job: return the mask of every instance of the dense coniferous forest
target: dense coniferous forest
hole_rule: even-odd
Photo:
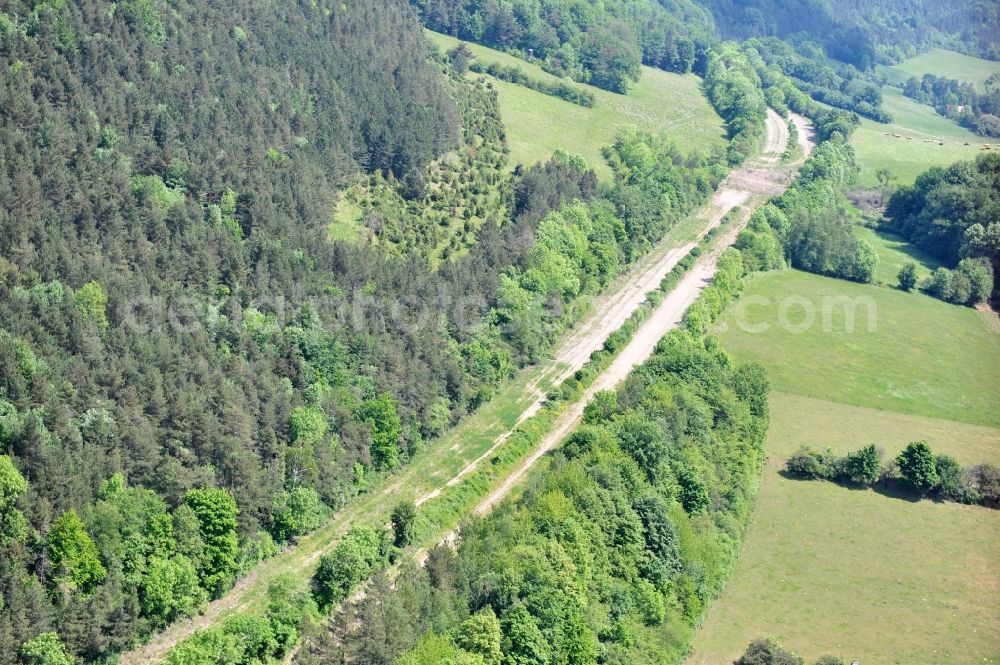
[[[363,248],[336,247],[324,241],[334,191],[353,171],[378,169],[404,182],[459,139],[456,107],[438,70],[423,57],[425,44],[405,4],[372,3],[324,8],[186,4],[6,3],[3,6],[0,179],[1,453],[14,461],[4,478],[4,522],[21,524],[3,543],[0,659],[13,663],[24,640],[56,626],[71,652],[88,660],[122,648],[221,591],[279,540],[300,531],[356,489],[354,465],[390,466],[397,446],[414,445],[426,413],[447,394],[448,375],[462,376],[461,356],[445,360],[447,333],[433,329],[407,340],[369,316],[349,339],[318,322],[331,314],[300,305],[305,296],[369,289],[370,294],[436,292],[437,279],[419,261],[390,263]],[[289,528],[290,511],[307,517]],[[382,452],[372,442],[389,441]]]

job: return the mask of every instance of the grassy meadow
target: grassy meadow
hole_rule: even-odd
[[[498,91],[502,116],[511,150],[510,166],[546,161],[557,148],[580,156],[604,178],[612,176],[603,158],[602,149],[611,143],[618,132],[629,128],[668,136],[684,151],[705,150],[724,145],[724,124],[701,92],[701,79],[694,75],[678,75],[643,66],[641,79],[626,96],[581,84],[574,84],[587,89],[596,96],[596,106],[588,108],[511,83],[491,78]],[[545,80],[559,80],[537,66],[511,55],[476,44],[467,44],[478,60],[520,67],[530,76]],[[430,40],[443,50],[453,48],[459,40],[427,30]]]
[[[952,78],[972,83],[982,88],[987,78],[994,73],[1000,73],[1000,63],[974,57],[942,49],[932,49],[926,53],[906,60],[894,66],[880,66],[879,71],[887,76],[890,84],[901,86],[912,76],[919,78],[926,73]]]
[[[1000,338],[973,309],[952,305],[918,293],[836,280],[793,270],[757,274],[721,325],[721,344],[739,361],[757,360],[767,367],[775,389],[795,394],[909,414],[917,414],[1000,428],[1000,393],[997,389],[997,378],[1000,374]],[[808,311],[813,311],[814,325],[804,327]],[[849,331],[849,310],[854,313],[853,331]],[[851,309],[838,304],[844,297],[852,303]],[[781,311],[790,326],[779,325]],[[764,324],[766,331],[750,332]]]
[[[778,459],[765,466],[761,492],[737,570],[694,638],[694,653],[687,665],[716,665],[732,663],[752,639],[769,635],[810,663],[825,653],[878,665],[910,665],[916,663],[982,664],[1000,662],[1000,642],[995,629],[1000,623],[1000,585],[994,555],[1000,548],[997,512],[984,507],[911,500],[867,490],[857,490],[822,481],[804,481],[782,477]],[[926,419],[773,394],[769,450],[792,451],[804,440],[841,450],[857,449],[862,441],[880,438],[894,451],[910,437],[926,438],[934,449],[953,452],[966,463],[974,457],[957,442],[968,440],[991,450],[994,463],[1000,450],[1000,431]]]
[[[980,153],[983,143],[1000,143],[976,135],[937,113],[933,108],[905,97],[899,90],[887,87],[883,90],[884,106],[894,116],[891,124],[881,124],[864,118],[850,140],[854,146],[861,169],[858,183],[869,188],[877,185],[875,174],[879,169],[886,168],[894,175],[894,185],[910,185],[919,174],[932,166],[947,166],[957,161],[974,159]]]
[[[856,236],[871,243],[875,248],[879,256],[879,263],[875,276],[875,281],[893,287],[898,287],[898,273],[904,264],[912,262],[917,265],[918,280],[930,276],[933,270],[941,265],[938,261],[921,250],[909,244],[902,238],[893,234],[861,226],[856,226]]]
[[[722,345],[739,361],[761,361],[772,377],[771,420],[761,492],[737,570],[697,632],[688,665],[732,663],[752,639],[770,636],[810,662],[825,654],[885,665],[944,662],[962,665],[1000,662],[1000,582],[994,557],[1000,546],[1000,513],[986,508],[899,496],[876,489],[850,489],[830,482],[794,480],[781,473],[785,459],[803,444],[844,453],[874,442],[892,457],[912,440],[925,439],[936,452],[950,454],[963,464],[1000,463],[1000,394],[995,385],[1000,372],[1000,334],[972,309],[952,306],[923,295],[884,287],[856,284],[789,270],[756,275],[719,327]],[[883,259],[878,278],[894,284],[897,263],[924,258],[896,239],[859,227],[859,233],[874,243]],[[830,317],[824,333],[822,301],[828,297],[870,298],[877,314],[875,332],[868,332],[864,308],[859,309],[854,333],[846,333],[843,308]],[[787,321],[802,323],[806,301],[816,310],[816,324],[804,330],[779,326],[779,302],[790,297],[805,299],[785,311]],[[767,332],[749,333],[746,325],[771,324]]]
[[[982,88],[990,74],[1000,73],[1000,64],[942,49],[933,49],[926,53],[893,66],[880,66],[879,71],[886,76],[890,86],[883,89],[884,106],[893,116],[893,122],[885,126],[865,118],[852,138],[862,169],[859,184],[869,187],[877,185],[875,174],[880,168],[888,168],[896,178],[894,185],[911,184],[920,173],[932,166],[945,166],[961,160],[969,160],[979,154],[984,143],[996,144],[1000,142],[978,136],[937,113],[933,108],[905,97],[900,89],[908,78],[929,73],[970,82]]]

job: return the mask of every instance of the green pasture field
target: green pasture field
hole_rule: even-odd
[[[845,453],[873,442],[892,457],[910,441],[926,440],[935,452],[949,454],[963,464],[1000,463],[1000,393],[995,386],[1000,370],[1000,337],[977,312],[891,288],[857,284],[790,270],[757,275],[720,325],[722,345],[739,361],[761,361],[772,376],[771,420],[761,492],[737,569],[695,636],[693,653],[686,665],[731,664],[754,638],[772,637],[811,663],[824,654],[881,665],[942,662],[967,665],[1000,661],[1000,582],[995,557],[1000,547],[1000,512],[988,508],[902,496],[883,489],[852,489],[830,482],[793,479],[781,473],[786,458],[802,445]],[[877,310],[876,332],[869,332],[860,310],[854,333],[845,332],[846,316],[833,315],[825,332],[821,313],[823,297],[870,298]],[[807,329],[781,329],[777,313],[785,298],[803,299],[785,312],[791,324],[802,322],[805,302],[817,311],[817,324]],[[884,262],[901,263],[910,250],[890,238],[859,228],[873,237]],[[738,323],[772,324],[766,332],[752,333]]]
[[[909,244],[902,238],[893,234],[861,226],[856,226],[856,236],[871,243],[879,254],[879,263],[875,276],[876,282],[892,287],[898,287],[898,273],[905,263],[914,262],[917,266],[918,281],[930,276],[932,271],[941,265],[938,261],[921,250]]]
[[[546,161],[557,148],[580,156],[604,178],[609,179],[611,174],[601,150],[611,144],[620,130],[635,129],[668,136],[683,151],[706,151],[725,144],[724,123],[702,94],[700,78],[694,75],[677,75],[644,66],[640,80],[626,96],[586,85],[573,83],[590,91],[597,97],[595,106],[588,108],[514,84],[490,78],[498,90],[502,116],[511,150],[510,167]],[[486,62],[496,62],[508,66],[519,66],[530,76],[546,80],[559,80],[535,65],[511,55],[476,44],[468,44],[476,58]],[[444,50],[454,47],[459,40],[437,33],[425,31],[432,42]]]
[[[983,144],[1000,145],[1000,141],[988,140],[976,135],[937,113],[933,108],[905,97],[896,89],[886,87],[883,91],[884,107],[894,116],[891,124],[880,124],[865,118],[851,138],[862,170],[858,181],[862,186],[873,187],[877,185],[876,172],[884,167],[894,175],[893,185],[910,185],[919,174],[933,166],[947,166],[957,161],[973,159],[982,152]]]
[[[722,346],[740,362],[755,360],[767,368],[775,389],[795,394],[908,414],[929,416],[984,426],[1000,427],[1000,390],[996,390],[1000,367],[1000,336],[972,309],[946,303],[919,293],[842,281],[793,270],[785,270],[754,275],[743,295],[718,325]],[[813,324],[805,326],[810,311]],[[787,326],[780,325],[782,312]]]
[[[943,49],[932,49],[926,53],[904,61],[894,66],[880,66],[879,71],[887,76],[890,84],[901,86],[912,76],[920,78],[926,73],[952,78],[972,83],[981,88],[984,87],[986,79],[993,73],[1000,73],[1000,63],[974,57]]]
[[[765,468],[761,492],[737,570],[694,638],[694,652],[686,665],[716,665],[733,662],[753,638],[772,637],[810,663],[825,654],[881,665],[910,665],[916,663],[982,664],[1000,661],[1000,584],[995,557],[1000,548],[1000,513],[988,508],[889,495],[872,490],[850,489],[830,482],[790,479],[779,473],[785,457],[803,443],[847,452],[873,440],[895,453],[912,439],[925,438],[936,451],[952,454],[963,463],[997,461],[1000,456],[1000,430],[774,393],[771,400],[772,422],[767,445],[771,458]]]

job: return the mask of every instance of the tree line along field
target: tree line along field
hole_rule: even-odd
[[[1000,543],[996,512],[986,507],[919,501],[827,483],[784,478],[778,458],[795,450],[803,441],[844,451],[858,448],[863,441],[882,441],[893,454],[914,438],[926,438],[933,449],[952,454],[962,461],[996,461],[1000,447],[1000,431],[915,416],[907,416],[773,392],[771,402],[772,421],[766,446],[772,458],[765,467],[761,491],[737,570],[695,637],[692,665],[727,663],[737,658],[752,638],[770,636],[811,663],[823,653],[883,665],[943,662],[960,665],[994,662],[1000,646],[994,627],[1000,622],[1000,597],[994,557]]]
[[[512,83],[486,76],[499,91],[500,109],[511,151],[509,166],[527,165],[546,160],[558,149],[581,156],[603,179],[610,179],[611,173],[601,152],[623,130],[632,129],[665,135],[683,151],[707,151],[725,145],[723,121],[707,101],[700,88],[701,79],[692,74],[681,75],[643,66],[641,78],[627,95],[622,95],[584,84],[570,83],[592,93],[597,102],[589,108]],[[467,47],[481,62],[520,67],[530,77],[549,82],[562,80],[515,56],[470,42]],[[428,30],[424,32],[442,51],[454,48],[460,40]],[[470,72],[468,76],[481,76]]]
[[[808,661],[827,653],[862,662],[898,664],[920,662],[985,663],[1000,652],[994,627],[1000,620],[1000,585],[992,558],[1000,543],[997,513],[987,508],[936,502],[784,476],[784,460],[803,444],[844,453],[874,442],[892,457],[913,440],[926,440],[935,452],[949,454],[965,465],[1000,461],[1000,399],[994,385],[1000,366],[1000,339],[974,310],[947,305],[924,295],[786,270],[757,275],[721,324],[720,342],[740,362],[755,360],[766,365],[774,387],[761,492],[737,571],[696,636],[689,665],[729,662],[738,657],[751,639],[770,636]],[[868,334],[862,309],[853,334],[844,333],[844,316],[830,316],[831,332],[823,333],[820,309],[823,296],[870,297],[877,308],[877,331]],[[793,295],[816,305],[817,324],[799,334],[778,327],[778,301]],[[898,260],[909,250],[882,236],[876,246],[883,259]],[[745,322],[772,324],[766,333],[749,333],[736,323],[742,305]],[[787,318],[794,324],[802,321],[802,307],[791,307]],[[775,304],[747,306],[762,297]]]

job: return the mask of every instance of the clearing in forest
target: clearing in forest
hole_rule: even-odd
[[[515,84],[488,77],[498,89],[501,113],[511,151],[510,166],[546,161],[556,149],[581,156],[603,178],[610,179],[611,172],[604,159],[602,149],[612,143],[619,131],[631,129],[666,135],[683,151],[706,150],[726,144],[724,123],[701,92],[701,79],[693,74],[679,75],[643,66],[641,79],[626,96],[553,76],[535,65],[512,55],[468,42],[468,46],[478,61],[519,67],[530,77],[548,82],[562,81],[593,93],[597,103],[589,108]],[[460,43],[456,38],[425,30],[431,41],[444,51]],[[470,71],[469,76],[480,76]]]

